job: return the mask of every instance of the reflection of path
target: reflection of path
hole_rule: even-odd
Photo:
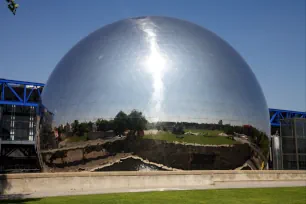
[[[244,168],[248,167],[252,170],[257,170],[258,169],[250,159],[248,160],[241,166],[235,169],[236,170],[242,170]]]
[[[257,170],[257,167],[255,166],[253,161],[251,160],[249,160],[246,162],[249,167],[253,170]]]
[[[253,150],[258,154],[259,154],[260,157],[265,160],[266,157],[263,155],[261,150],[258,146],[251,142],[247,139],[240,138],[238,137],[234,137],[235,140],[239,142],[244,144],[248,144],[252,149]]]
[[[109,155],[105,158],[103,158],[95,160],[88,161],[84,164],[79,164],[76,166],[68,166],[60,168],[54,168],[53,167],[52,172],[70,172],[83,171],[81,172],[91,171],[97,167],[103,166],[114,163],[115,161],[119,161],[122,158],[126,158],[133,155],[130,154],[132,153],[118,153],[114,155]]]
[[[172,171],[180,171],[182,170],[166,166],[162,164],[154,163],[156,162],[151,162],[148,160],[142,158],[136,155],[127,155],[129,156],[125,156],[117,157],[117,160],[114,160],[113,158],[112,162],[108,162],[108,163],[102,166],[96,167],[90,170],[90,171],[94,171],[93,172],[106,167],[114,165],[114,164],[122,162],[124,160],[132,158],[131,159],[139,160],[146,164],[155,166],[165,170]]]
[[[126,137],[121,137],[115,136],[117,137],[106,139],[101,139],[93,140],[78,142],[72,142],[69,147],[60,148],[49,150],[42,150],[41,153],[53,153],[57,151],[70,150],[86,148],[84,147],[88,146],[97,145],[101,145],[108,142],[113,142],[126,139]]]
[[[260,148],[256,145],[247,139],[236,137],[234,137],[235,140],[239,142],[244,144],[248,144],[251,148],[254,151],[258,154],[260,159],[265,163],[267,162],[267,159],[263,154]],[[247,162],[249,167],[253,169],[259,169],[257,168],[255,167],[254,162],[251,161],[253,160],[248,160]],[[259,168],[261,164],[258,164]]]
[[[145,130],[144,133],[146,135],[156,135],[159,131],[155,129],[151,129],[153,130]]]

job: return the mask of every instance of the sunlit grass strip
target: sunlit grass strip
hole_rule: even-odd
[[[82,204],[86,203],[91,204],[159,204],[163,203],[170,204],[305,204],[306,199],[305,195],[306,187],[293,187],[291,188],[273,188],[239,189],[206,190],[182,191],[145,192],[137,193],[126,193],[112,194],[94,195],[76,196],[54,197],[38,199],[14,201],[0,201],[0,203],[41,204]]]
[[[237,142],[226,137],[222,136],[213,136],[193,135],[186,135],[178,136],[170,132],[168,132],[160,131],[159,133],[150,135],[145,135],[144,138],[145,139],[164,140],[170,142],[188,143],[193,144],[212,145],[229,145],[236,144]]]

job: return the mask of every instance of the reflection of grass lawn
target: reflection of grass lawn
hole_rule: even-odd
[[[228,139],[227,137],[217,136],[213,136],[193,135],[183,135],[182,134],[183,138],[178,138],[177,135],[173,134],[170,132],[165,132],[161,131],[155,135],[145,135],[144,138],[147,139],[163,140],[171,142],[180,142],[201,144],[208,145],[214,145],[231,144],[235,144],[238,142]]]
[[[291,188],[278,188],[234,189],[206,190],[182,191],[147,192],[131,193],[108,194],[96,195],[67,196],[61,197],[53,197],[20,201],[19,200],[5,201],[0,201],[0,203],[13,203],[36,204],[59,204],[66,203],[81,204],[85,203],[94,204],[153,204],[161,203],[174,204],[222,204],[257,204],[261,203],[278,204],[305,204],[305,195],[306,187],[293,187]]]
[[[194,133],[207,134],[207,136],[219,136],[217,135],[221,133],[224,131],[216,130],[211,130],[195,129],[186,129],[185,132],[190,132]]]

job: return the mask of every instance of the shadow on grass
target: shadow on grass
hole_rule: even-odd
[[[8,183],[7,176],[6,174],[0,174],[0,196],[4,195],[5,191],[11,188],[10,184]]]
[[[17,203],[21,204],[23,203],[25,204],[29,202],[30,201],[36,201],[41,200],[37,198],[33,199],[25,199],[25,196],[30,194],[6,194],[6,191],[10,189],[11,188],[11,184],[8,182],[7,175],[5,174],[0,174],[0,204],[5,203]]]

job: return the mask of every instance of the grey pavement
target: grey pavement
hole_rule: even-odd
[[[219,189],[224,189],[247,188],[260,188],[283,187],[306,187],[306,181],[266,181],[250,182],[244,181],[240,182],[234,181],[236,182],[215,182],[210,185],[193,186],[187,187],[180,187],[180,186],[169,188],[146,188],[132,189],[128,188],[120,189],[111,189],[95,191],[86,192],[82,191],[64,192],[52,192],[36,193],[26,194],[10,195],[0,196],[0,200],[3,199],[10,199],[33,198],[51,197],[60,196],[84,195],[97,194],[117,193],[130,192],[141,192],[162,191],[166,191],[189,190],[196,190]]]

